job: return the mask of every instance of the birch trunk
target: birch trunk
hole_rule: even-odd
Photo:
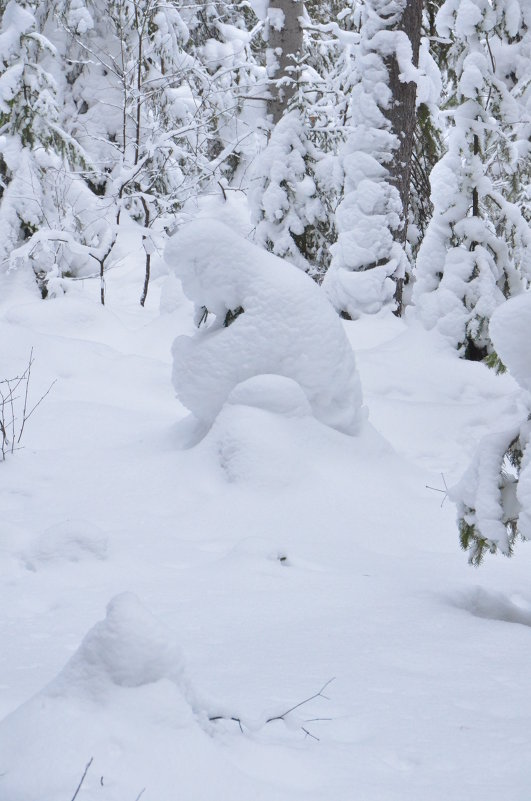
[[[270,92],[271,98],[268,105],[268,109],[272,116],[273,124],[277,123],[285,112],[296,89],[296,78],[291,69],[294,65],[293,56],[302,51],[302,30],[299,19],[303,9],[302,0],[271,0],[268,12],[268,73],[271,80]]]

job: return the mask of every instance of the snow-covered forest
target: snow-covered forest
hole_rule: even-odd
[[[530,801],[531,704],[526,681],[531,645],[531,407],[531,0],[0,0],[0,601],[0,801]]]

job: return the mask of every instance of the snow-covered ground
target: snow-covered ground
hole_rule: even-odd
[[[513,560],[493,556],[475,570],[458,547],[454,507],[438,490],[458,480],[482,434],[517,423],[523,414],[518,387],[509,376],[497,376],[482,365],[462,362],[437,336],[385,313],[343,324],[356,356],[369,423],[358,436],[344,435],[297,409],[288,414],[244,404],[245,395],[226,403],[204,440],[187,448],[186,411],[173,396],[171,347],[175,336],[194,332],[193,310],[174,277],[154,277],[145,310],[138,303],[142,280],[140,264],[126,259],[108,275],[106,307],[99,306],[97,281],[73,282],[66,296],[42,302],[16,274],[1,280],[0,325],[2,377],[19,373],[34,347],[32,395],[36,398],[58,379],[27,425],[22,448],[0,465],[0,606],[0,801],[71,801],[90,761],[77,798],[86,801],[438,801],[530,801],[531,698],[527,678],[531,648],[531,545],[520,544]],[[322,695],[284,714],[329,683]]]

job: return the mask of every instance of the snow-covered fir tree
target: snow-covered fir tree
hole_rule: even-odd
[[[348,98],[352,83],[353,50],[359,41],[359,34],[353,30],[350,15],[345,13],[344,3],[326,2],[308,2],[301,11],[302,52],[290,59],[289,79],[293,82],[289,101],[283,106],[284,114],[273,128],[266,146],[255,160],[250,198],[252,215],[256,225],[256,241],[274,253],[289,260],[321,281],[330,264],[330,248],[336,240],[335,212],[342,193],[343,174],[337,152],[346,135]]]
[[[414,299],[421,319],[427,327],[439,329],[466,358],[476,359],[486,357],[492,350],[487,324],[493,312],[506,298],[519,293],[528,283],[530,272],[529,246],[531,242],[529,227],[515,201],[521,190],[521,160],[515,140],[520,137],[518,122],[522,120],[522,104],[516,100],[507,75],[506,59],[508,42],[515,36],[520,24],[519,10],[514,18],[516,3],[492,2],[485,0],[446,0],[436,17],[439,34],[453,42],[449,55],[456,87],[448,111],[452,121],[448,136],[448,151],[432,171],[431,180],[434,214],[419,251]]]
[[[401,288],[410,267],[405,245],[409,188],[409,168],[413,129],[401,130],[400,116],[404,114],[409,124],[414,118],[417,51],[420,32],[420,5],[392,0],[367,0],[356,12],[359,21],[360,39],[354,62],[355,75],[349,102],[349,123],[351,130],[341,151],[341,161],[344,174],[344,195],[335,215],[339,241],[332,248],[332,263],[324,281],[324,287],[337,310],[353,319],[364,313],[375,313],[396,296],[399,312],[402,304]],[[411,9],[414,13],[415,24],[410,36],[403,27],[404,19]],[[399,85],[410,86],[405,105],[397,94]],[[411,105],[411,94],[413,104],[407,115],[405,109]]]
[[[266,147],[255,160],[250,198],[253,217],[256,224],[255,240],[270,251],[286,259],[317,278],[322,278],[329,264],[329,249],[335,238],[334,215],[341,186],[341,171],[337,158],[331,149],[338,136],[329,132],[329,121],[305,93],[306,89],[311,93],[312,76],[300,78],[298,92],[290,105],[290,109],[274,127]]]
[[[460,482],[452,491],[452,496],[458,505],[460,537],[462,547],[469,552],[469,561],[478,565],[486,553],[499,551],[507,556],[511,555],[517,539],[531,540],[531,351],[529,345],[531,334],[531,293],[528,291],[502,304],[494,313],[490,325],[490,333],[497,353],[521,388],[525,415],[519,424],[485,437],[480,443],[470,467]]]
[[[308,174],[308,164],[313,155],[300,114],[294,110],[285,115],[273,129],[269,144],[256,160],[253,192],[255,204],[256,241],[275,254],[287,259],[307,272],[311,269],[305,240],[308,229],[324,217],[324,211],[317,193],[316,184]]]

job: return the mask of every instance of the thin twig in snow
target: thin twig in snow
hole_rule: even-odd
[[[425,485],[425,487],[431,490],[443,493],[444,496],[441,502],[441,509],[448,496],[448,489],[446,481],[443,473],[441,473],[442,481],[443,479],[444,489],[438,488],[433,487],[429,485]]]
[[[17,441],[18,444],[22,436],[23,431],[25,423],[31,416],[41,403],[47,396],[57,381],[57,379],[55,379],[50,385],[47,391],[46,391],[32,408],[28,414],[23,418],[20,432]]]
[[[72,797],[71,801],[75,801],[76,798],[83,784],[87,774],[95,758],[91,757],[85,768],[82,776],[74,794]]]
[[[243,733],[243,727],[240,718],[234,716],[229,718],[228,718],[224,716],[221,715],[217,716],[209,717],[209,721],[214,722],[212,721],[225,720],[231,720],[238,723],[241,733]]]
[[[327,696],[324,694],[324,690],[336,679],[333,677],[327,681],[318,692],[296,704],[279,715],[270,718],[266,720],[266,724],[267,723],[277,720],[282,720],[289,714],[295,710],[315,699],[320,697],[329,700]]]
[[[21,438],[25,420],[26,418],[27,407],[29,388],[31,373],[31,369],[33,362],[33,346],[30,351],[30,355],[27,370],[26,368],[25,374],[27,371],[27,378],[25,388],[22,421],[22,425],[20,433],[18,438],[17,443],[19,443]]]
[[[317,698],[322,698],[329,700],[324,693],[325,689],[336,679],[332,676],[321,688],[318,692],[294,705],[280,714],[269,718],[264,722],[267,724],[279,720],[284,720],[290,713]],[[237,723],[242,733],[244,733],[242,722],[240,718],[236,716],[230,716],[219,715],[209,717],[209,721],[213,722],[220,720],[231,720]],[[301,725],[301,729],[306,735],[318,741],[320,740],[303,726]],[[327,720],[331,720],[331,718],[315,718],[304,721],[305,723],[314,721]]]

